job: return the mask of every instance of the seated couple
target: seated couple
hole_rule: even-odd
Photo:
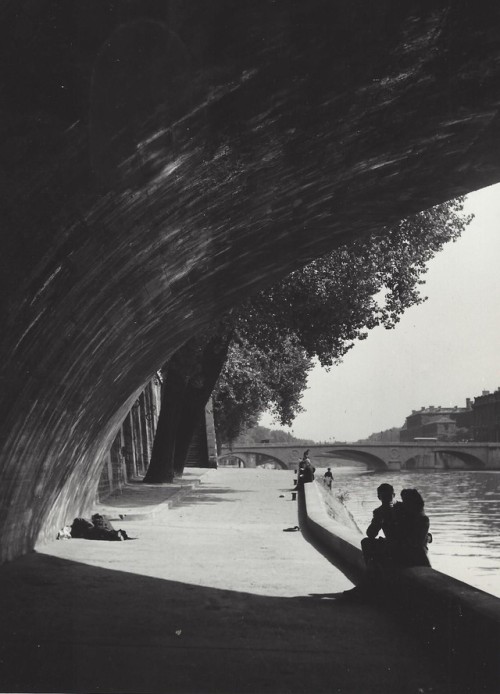
[[[394,488],[389,484],[382,484],[377,489],[377,495],[381,502],[380,506],[373,511],[373,518],[366,531],[367,536],[360,542],[367,569],[388,568],[407,568],[411,566],[431,566],[427,555],[427,544],[429,540],[429,520],[424,511],[424,501],[416,489],[404,489],[401,493],[401,501],[394,503]],[[384,537],[378,537],[379,532],[383,532]]]
[[[433,539],[429,533],[429,519],[424,513],[424,502],[417,489],[403,489],[401,493],[401,502],[394,503],[394,488],[385,482],[378,487],[377,492],[381,505],[374,510],[372,520],[366,532],[367,537],[360,541],[367,570],[366,577],[362,583],[354,588],[343,593],[347,599],[363,599],[370,596],[379,584],[378,578],[384,580],[384,569],[398,569],[419,566],[431,567],[427,554],[427,543]],[[377,537],[381,531],[384,537]]]
[[[367,537],[362,540],[362,551],[368,571],[386,568],[407,568],[417,566],[430,566],[427,546],[429,539],[429,519],[424,513],[424,502],[417,489],[403,489],[401,493],[401,502],[394,503],[394,488],[389,484],[385,483],[378,486],[377,493],[381,505],[374,510],[372,520],[366,531]],[[381,531],[385,537],[377,537]]]

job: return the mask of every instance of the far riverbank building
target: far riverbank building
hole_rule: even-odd
[[[472,400],[467,398],[465,407],[437,407],[433,406],[423,407],[419,410],[413,410],[411,415],[407,417],[404,425],[400,432],[400,441],[409,442],[419,439],[432,439],[447,442],[459,441],[496,442],[500,441],[500,388],[492,393],[486,391]]]
[[[487,391],[483,391],[482,395],[475,398],[473,403],[472,422],[473,440],[480,442],[496,442],[500,441],[500,387],[497,390],[491,393]]]
[[[414,410],[406,419],[405,424],[400,433],[400,440],[405,443],[419,439],[435,439],[439,441],[454,441],[468,439],[470,436],[468,422],[472,413],[471,400],[467,399],[466,407],[437,407],[433,406],[423,407],[418,411]]]

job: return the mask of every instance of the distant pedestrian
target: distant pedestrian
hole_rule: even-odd
[[[324,474],[324,482],[327,487],[331,490],[332,489],[333,479],[333,475],[331,471],[331,470],[330,466]]]
[[[315,469],[312,465],[310,460],[308,456],[309,452],[309,448],[304,452],[302,461],[299,463],[298,480],[298,486],[301,487],[305,483],[312,482],[314,479],[314,475]]]

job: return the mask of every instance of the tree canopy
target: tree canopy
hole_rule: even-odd
[[[235,440],[243,428],[257,425],[261,413],[269,407],[283,424],[291,424],[296,413],[301,411],[300,399],[307,382],[307,375],[312,363],[296,339],[285,335],[280,344],[270,341],[254,339],[240,327],[229,348],[227,360],[213,394],[214,402],[214,417],[217,434],[221,442]]]
[[[420,293],[427,262],[448,242],[456,240],[473,217],[463,213],[464,201],[461,197],[416,214],[392,226],[377,230],[364,238],[342,246],[296,271],[268,289],[260,292],[243,304],[233,316],[235,330],[227,360],[214,392],[214,413],[217,432],[223,442],[233,441],[245,428],[256,425],[262,412],[270,410],[281,425],[290,425],[301,409],[300,400],[307,383],[307,375],[315,359],[328,368],[338,363],[357,340],[366,338],[370,329],[382,325],[388,329],[394,328],[405,309],[427,300]]]

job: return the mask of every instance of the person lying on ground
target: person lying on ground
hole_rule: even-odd
[[[97,540],[120,541],[130,539],[124,530],[115,530],[109,520],[100,514],[94,514],[90,520],[83,518],[75,518],[71,527],[71,537]]]

